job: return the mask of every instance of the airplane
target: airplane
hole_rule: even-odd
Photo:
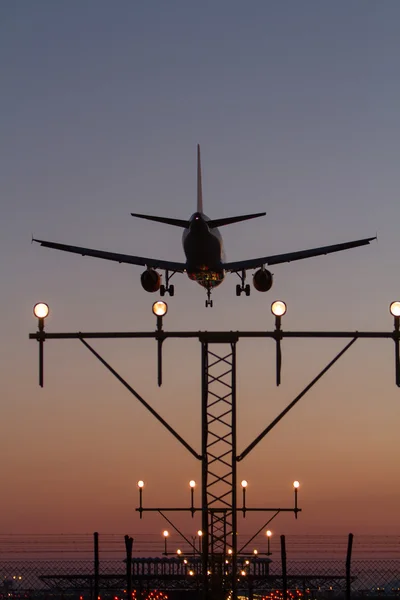
[[[341,251],[369,244],[375,237],[368,238],[305,250],[239,261],[225,262],[222,238],[218,228],[243,221],[264,216],[265,212],[215,219],[211,219],[203,213],[202,179],[200,145],[197,145],[197,211],[187,220],[175,219],[136,213],[130,213],[134,217],[167,224],[184,229],[182,241],[186,262],[176,262],[117,253],[34,239],[31,240],[45,247],[82,255],[96,257],[120,263],[132,264],[147,267],[141,275],[141,284],[144,290],[151,293],[159,292],[162,297],[167,293],[174,297],[174,285],[169,283],[171,278],[175,273],[186,273],[189,278],[204,287],[207,293],[206,307],[214,305],[211,296],[212,290],[221,284],[225,277],[225,273],[237,273],[241,283],[236,285],[236,295],[240,296],[242,292],[249,297],[251,289],[246,280],[246,271],[257,269],[253,276],[252,282],[255,289],[260,292],[268,292],[273,284],[273,274],[265,267]],[[159,271],[165,271],[165,284],[161,283],[162,277]]]

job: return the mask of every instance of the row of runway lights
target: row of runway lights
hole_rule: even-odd
[[[152,308],[152,312],[158,319],[162,319],[168,312],[168,306],[166,302],[162,301],[153,302]],[[49,305],[43,302],[35,304],[33,311],[35,316],[42,322],[49,314]],[[271,305],[271,311],[274,316],[280,318],[287,312],[287,306],[285,302],[280,300],[276,300]],[[389,307],[390,314],[398,320],[400,317],[400,301],[393,301]]]
[[[191,495],[191,510],[194,511],[194,490],[196,486],[196,482],[190,479],[189,484]],[[242,510],[246,511],[246,491],[248,484],[247,480],[242,480],[241,485],[243,492],[243,506]],[[140,507],[142,507],[143,497],[143,489],[145,485],[144,480],[140,480],[136,483],[139,489],[140,501]],[[300,486],[299,481],[295,480],[293,484],[295,499],[295,509],[297,509],[298,501],[298,490]],[[169,536],[169,530],[164,530],[162,534],[164,538],[164,554],[167,555],[167,540]],[[271,531],[267,529],[266,534],[268,542],[268,547],[267,554],[270,555],[270,539],[272,535]],[[199,538],[199,552],[201,552],[201,541],[203,534],[203,530],[198,530],[197,534]],[[176,553],[179,557],[182,555],[182,551],[179,548]],[[258,554],[258,550],[254,549],[252,554],[257,555]],[[228,554],[232,555],[232,549],[228,549]],[[195,535],[193,538],[193,549],[196,550],[194,546]],[[187,563],[186,558],[183,563]],[[247,565],[248,561],[246,561]]]

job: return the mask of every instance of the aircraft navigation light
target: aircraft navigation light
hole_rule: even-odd
[[[390,313],[395,317],[400,317],[400,301],[395,301],[390,304]]]
[[[34,305],[33,311],[35,316],[40,319],[43,319],[47,317],[49,313],[49,307],[46,303],[40,302]]]
[[[152,310],[153,314],[158,317],[162,317],[166,315],[168,310],[168,306],[166,302],[162,301],[158,301],[153,303]]]
[[[273,302],[271,306],[271,313],[277,317],[281,317],[285,314],[287,310],[287,306],[285,302],[278,300]]]

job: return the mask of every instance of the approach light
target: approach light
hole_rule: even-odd
[[[271,311],[273,315],[277,317],[281,317],[285,314],[287,310],[287,306],[285,302],[278,300],[272,303],[271,307]]]
[[[299,480],[298,482],[297,480],[293,482],[293,487],[296,489],[298,489],[300,485]]]
[[[143,480],[139,480],[137,483],[137,485],[140,489],[144,487],[144,482]]]
[[[241,484],[242,488],[246,488],[248,484],[248,482],[246,480],[242,480]]]
[[[39,319],[44,319],[48,316],[49,312],[49,307],[46,303],[40,302],[34,305],[33,311],[34,315]]]
[[[152,311],[154,315],[158,317],[162,317],[166,315],[168,310],[168,306],[166,302],[162,301],[157,301],[153,303],[152,307]]]
[[[196,482],[193,480],[192,479],[189,483],[190,488],[194,488],[196,486]]]
[[[390,304],[390,313],[395,317],[400,317],[400,301],[395,301]]]

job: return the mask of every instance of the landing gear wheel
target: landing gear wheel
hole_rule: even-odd
[[[251,289],[249,284],[247,284],[244,288],[245,294],[246,296],[250,296],[250,293]]]
[[[165,295],[166,291],[166,289],[164,285],[162,284],[160,287],[160,296],[163,297]]]
[[[241,294],[242,289],[241,288],[240,284],[237,284],[236,287],[236,296],[238,296],[238,298]]]
[[[174,295],[174,285],[170,285],[169,288],[169,293],[170,297],[173,297]]]
[[[205,306],[208,307],[208,306],[213,307],[213,301],[211,300],[206,300],[205,302]]]

